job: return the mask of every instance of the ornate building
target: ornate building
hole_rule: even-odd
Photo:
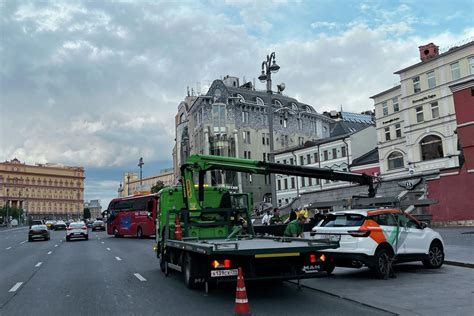
[[[35,218],[60,218],[64,219],[82,216],[84,201],[84,167],[71,167],[54,164],[44,164],[28,165],[16,159],[0,163],[0,207],[4,206],[8,203],[9,207],[23,208],[30,217]]]
[[[139,179],[138,174],[134,173],[125,173],[123,179],[123,184],[124,185],[120,184],[118,192],[120,197],[124,197],[130,195],[142,192],[150,192],[152,186],[153,186],[159,181],[163,182],[164,186],[170,186],[174,184],[173,168],[168,168],[166,169],[162,169],[158,175],[142,178],[142,180]]]
[[[176,143],[173,151],[175,182],[179,180],[179,168],[189,155],[195,153],[235,157],[259,160],[267,160],[270,154],[268,112],[268,94],[264,91],[256,90],[250,81],[241,85],[236,77],[227,76],[222,80],[215,80],[205,95],[195,96],[189,96],[179,105],[176,120]],[[273,113],[274,143],[275,151],[303,144],[307,141],[328,137],[330,125],[333,120],[316,112],[313,107],[280,93],[272,93],[271,100]],[[237,191],[250,192],[254,193],[254,201],[258,202],[271,195],[270,177],[229,172],[224,173],[216,171],[205,179],[210,184],[231,187]]]

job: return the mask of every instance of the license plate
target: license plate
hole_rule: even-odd
[[[321,270],[321,266],[319,265],[305,265],[307,266],[303,266],[302,271],[306,273],[316,273],[320,271]]]
[[[236,269],[230,269],[228,270],[211,270],[211,277],[218,277],[233,276],[237,276],[238,272],[238,270]]]
[[[328,239],[330,241],[339,241],[340,239],[340,235],[328,234],[315,234],[314,237],[314,239]]]

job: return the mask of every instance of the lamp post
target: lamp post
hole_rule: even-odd
[[[127,173],[127,196],[131,195],[130,194],[130,175],[131,174]]]
[[[118,192],[118,197],[121,197],[122,196],[123,188],[122,183],[119,183]]]
[[[6,220],[7,226],[8,228],[9,220],[9,188],[6,188],[6,199],[7,197],[6,204]]]
[[[277,73],[280,68],[276,63],[275,58],[275,52],[273,52],[262,62],[262,66],[261,75],[257,78],[262,82],[266,82],[266,87],[268,99],[268,117],[269,125],[270,157],[270,162],[274,162],[274,149],[273,126],[273,117],[272,94],[272,86],[271,73]],[[272,195],[272,206],[275,207],[277,206],[276,195],[276,191],[275,174],[272,173],[270,179]]]
[[[142,156],[141,158],[140,156],[138,165],[140,169],[140,187],[142,187],[142,166],[144,165],[143,158]]]

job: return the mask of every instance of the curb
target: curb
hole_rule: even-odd
[[[474,263],[469,263],[456,261],[446,260],[445,259],[444,264],[445,264],[449,265],[462,267],[467,268],[474,268]]]

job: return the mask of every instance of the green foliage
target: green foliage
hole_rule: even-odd
[[[151,193],[155,193],[159,192],[163,187],[164,189],[164,184],[163,182],[159,180],[155,185],[151,187]]]
[[[8,216],[10,216],[13,218],[11,219],[16,219],[24,213],[24,210],[20,208],[12,207],[8,207]],[[1,208],[0,209],[0,217],[2,217],[2,219],[5,219],[7,215],[7,207],[5,206]]]
[[[83,213],[83,218],[86,219],[90,219],[91,217],[91,213],[89,208],[84,208]]]

